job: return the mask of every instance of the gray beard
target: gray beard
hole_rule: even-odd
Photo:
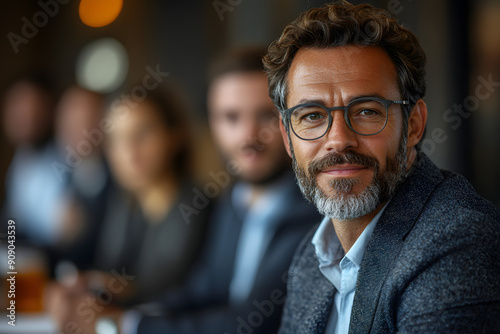
[[[393,196],[399,185],[405,178],[407,166],[407,160],[406,137],[403,135],[397,155],[392,159],[388,159],[386,165],[387,170],[381,173],[379,164],[373,167],[374,171],[374,176],[370,184],[358,195],[351,193],[353,186],[361,181],[358,179],[340,179],[332,180],[329,185],[337,194],[329,198],[316,183],[316,176],[299,167],[293,153],[293,166],[298,184],[305,198],[315,205],[320,214],[333,219],[347,221],[356,219],[364,216],[374,211],[378,206],[387,201]]]

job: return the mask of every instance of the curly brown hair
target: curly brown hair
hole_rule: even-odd
[[[322,7],[311,9],[303,13],[294,21],[286,26],[280,38],[272,43],[263,59],[264,66],[269,79],[269,94],[280,111],[287,109],[286,103],[287,89],[287,75],[292,62],[299,49],[305,47],[324,48],[348,45],[367,46],[377,46],[383,48],[388,54],[395,65],[398,77],[398,85],[402,97],[410,100],[410,105],[404,108],[404,126],[407,127],[408,116],[417,100],[424,97],[426,89],[425,70],[426,56],[415,35],[392,19],[386,11],[374,7],[368,4],[354,5],[346,1],[342,0],[335,3],[327,4]]]

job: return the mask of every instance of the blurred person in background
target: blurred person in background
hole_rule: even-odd
[[[227,165],[227,169],[209,174],[215,181],[197,189],[198,199],[190,204],[194,213],[197,207],[203,207],[201,199],[211,197],[207,185],[218,185],[221,194],[215,205],[211,216],[207,238],[198,261],[186,280],[162,296],[157,296],[153,302],[126,311],[109,308],[96,312],[92,318],[76,315],[76,304],[72,309],[74,314],[56,318],[62,330],[69,321],[76,321],[78,327],[93,333],[94,328],[114,328],[121,333],[219,333],[230,332],[275,333],[279,326],[286,290],[287,270],[296,247],[308,230],[321,219],[315,208],[304,200],[295,182],[279,130],[277,112],[268,95],[268,87],[261,60],[266,50],[252,47],[232,50],[217,58],[211,69],[208,102],[210,125],[214,139]],[[124,177],[129,176],[126,183],[131,186],[139,183],[140,179],[136,174],[119,174]],[[127,164],[132,165],[134,155],[128,155]],[[121,138],[115,134],[115,139],[111,138],[110,146],[117,145],[112,142]],[[156,279],[155,274],[151,274],[148,279]],[[156,270],[163,270],[161,263]],[[112,156],[111,161],[112,168],[115,162]],[[231,175],[236,176],[231,183]]]
[[[76,86],[67,89],[62,96],[58,104],[55,124],[56,142],[61,160],[53,165],[56,173],[65,186],[65,195],[61,202],[61,233],[62,237],[57,248],[57,259],[70,261],[81,269],[88,269],[94,260],[97,236],[98,232],[103,220],[108,192],[111,186],[109,169],[102,151],[102,145],[104,134],[100,127],[100,123],[104,116],[104,98],[101,94]]]
[[[272,333],[278,329],[286,289],[287,269],[298,242],[320,218],[315,209],[303,199],[291,173],[290,160],[286,153],[279,131],[277,112],[267,93],[268,87],[261,60],[266,50],[256,47],[230,50],[216,60],[211,68],[208,95],[208,106],[211,131],[222,156],[227,163],[227,169],[211,174],[223,191],[215,206],[211,221],[207,245],[203,250],[202,257],[184,285],[178,289],[170,291],[160,302],[163,316],[147,316],[132,310],[117,321],[117,326],[121,325],[124,333],[216,333],[233,332]],[[234,182],[228,181],[231,173],[236,175]]]
[[[183,214],[182,205],[194,203],[196,195],[192,190],[195,186],[191,178],[191,154],[192,148],[191,135],[190,114],[177,89],[169,85],[165,85],[164,89],[159,88],[149,92],[143,102],[123,103],[110,112],[109,120],[113,127],[109,134],[106,149],[114,178],[123,191],[118,191],[110,201],[106,214],[102,233],[97,250],[96,265],[103,270],[127,268],[127,273],[137,276],[133,283],[136,287],[134,302],[149,300],[164,290],[182,281],[196,256],[203,239],[211,205],[188,217]]]
[[[181,283],[194,260],[203,241],[207,219],[211,206],[207,204],[203,209],[186,217],[181,210],[182,204],[192,205],[196,195],[193,191],[194,185],[190,178],[190,160],[191,148],[188,110],[175,89],[169,86],[149,91],[145,99],[141,101],[123,100],[113,104],[107,116],[107,137],[105,141],[105,151],[108,158],[113,176],[120,188],[113,188],[106,203],[105,215],[96,250],[95,271],[90,271],[71,277],[62,278],[62,284],[53,285],[49,290],[48,308],[57,321],[64,325],[71,319],[85,323],[85,309],[77,308],[89,298],[95,298],[94,294],[118,283],[118,289],[113,289],[112,300],[122,306],[135,304],[158,296],[168,288]],[[106,300],[105,304],[97,302],[99,309],[110,303]]]
[[[2,106],[3,112],[3,129],[8,142],[16,148],[6,178],[5,201],[3,207],[4,223],[9,219],[16,221],[16,241],[50,250],[61,238],[59,205],[64,187],[53,170],[52,163],[58,159],[57,150],[53,141],[54,98],[49,81],[40,74],[19,77],[11,83],[5,93]]]

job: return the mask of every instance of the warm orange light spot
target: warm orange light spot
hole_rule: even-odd
[[[105,26],[113,22],[118,16],[122,8],[123,4],[123,0],[81,0],[79,7],[79,16],[83,23],[91,27],[100,27]]]

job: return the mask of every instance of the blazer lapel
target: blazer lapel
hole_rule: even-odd
[[[353,305],[349,333],[369,333],[373,324],[375,312],[377,307],[382,286],[392,262],[397,256],[405,237],[417,220],[419,215],[432,192],[442,179],[439,169],[422,153],[413,172],[402,185],[387,207],[375,228],[371,239],[366,248],[359,272]]]

